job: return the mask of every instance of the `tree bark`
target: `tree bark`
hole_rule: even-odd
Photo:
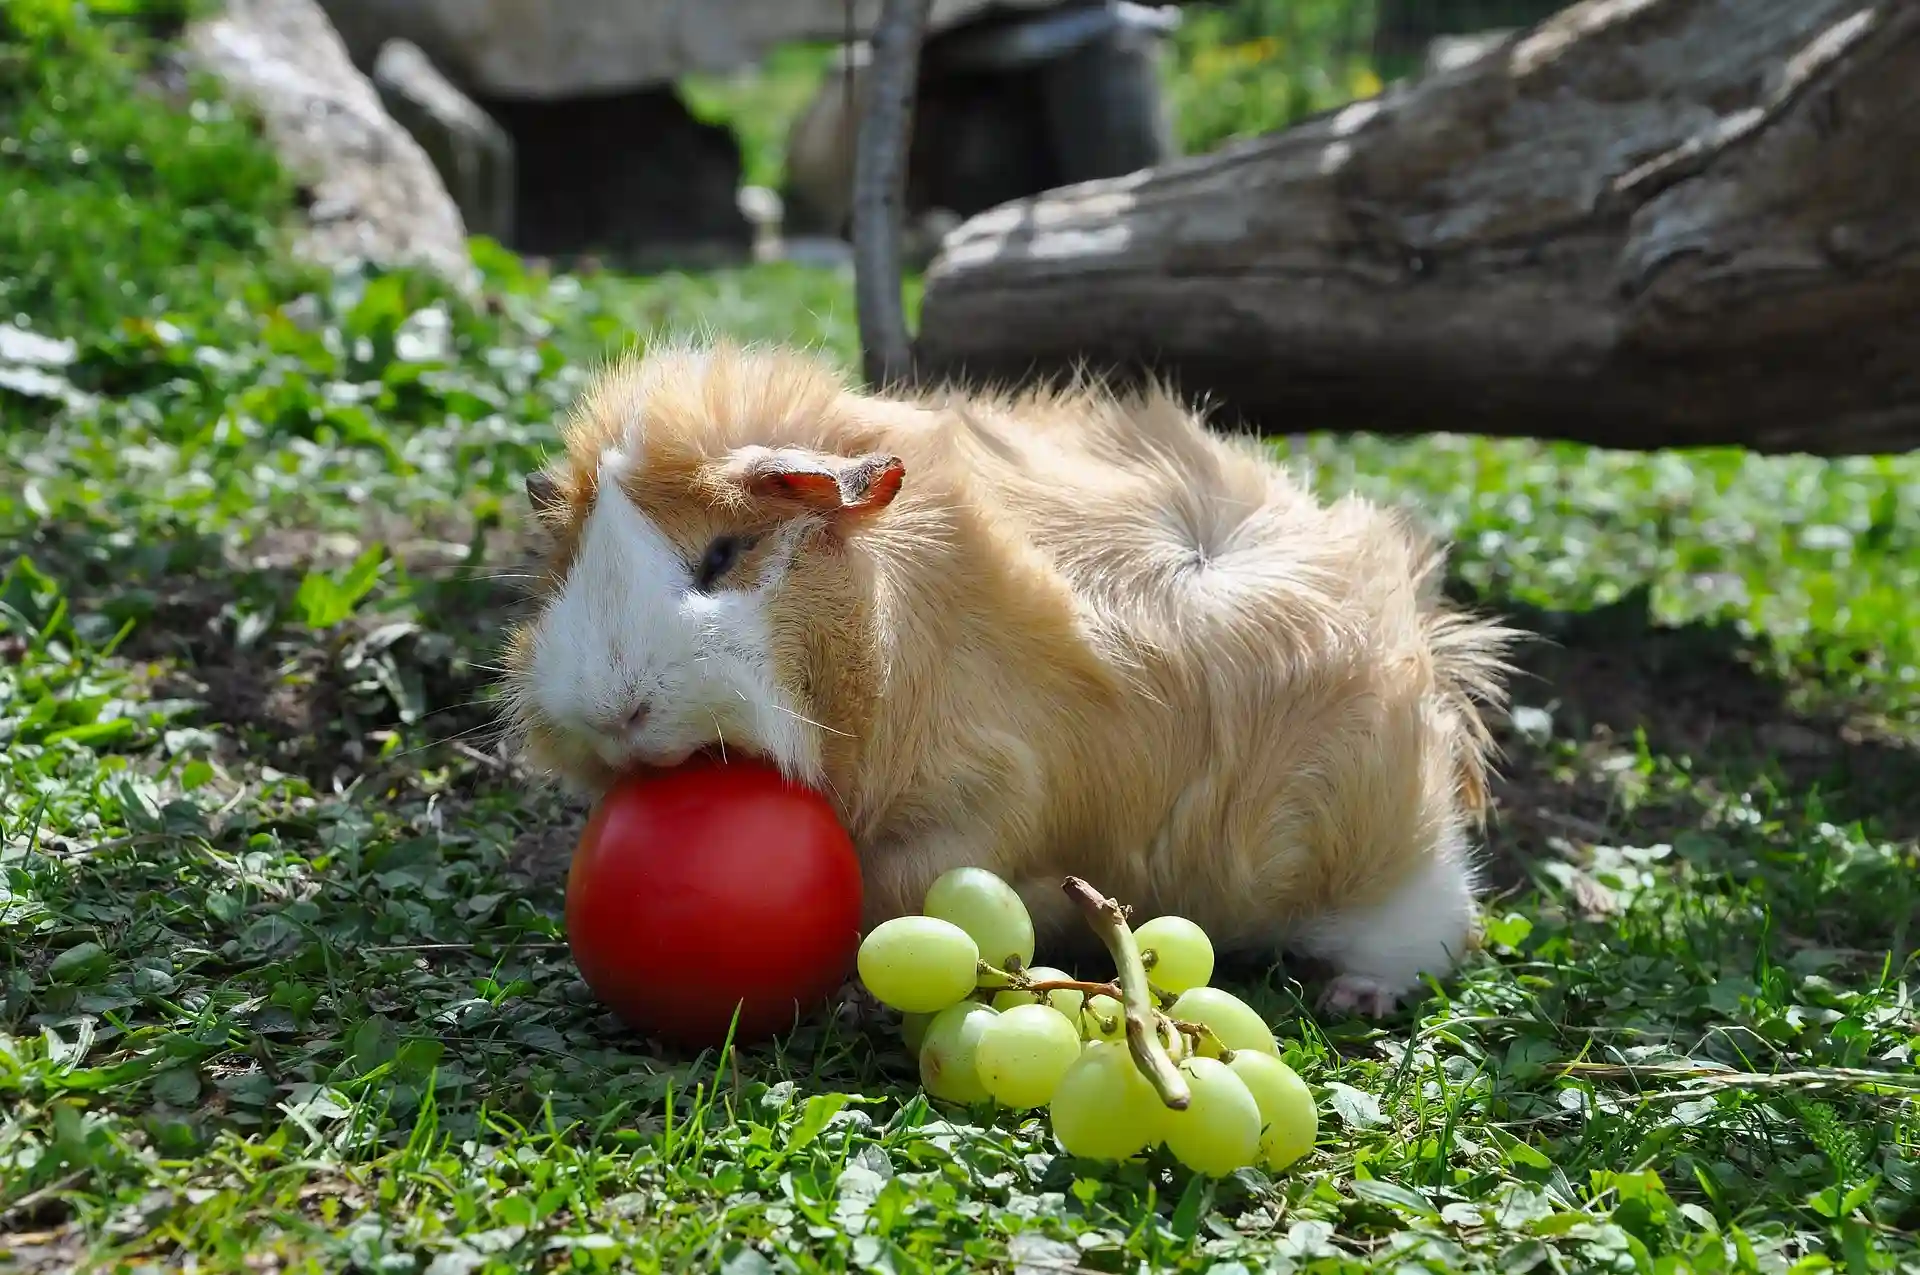
[[[1224,408],[1219,421],[1273,434],[1325,428],[1552,437],[1630,448],[1739,444],[1758,450],[1838,454],[1906,450],[1920,440],[1920,0],[1584,0],[1466,66],[1221,151],[1122,178],[1071,186],[985,212],[951,234],[928,275],[915,360],[921,376],[965,383],[1053,376],[1081,364],[1128,379],[1149,368]]]
[[[874,386],[885,387],[910,377],[913,353],[902,299],[901,238],[907,155],[917,84],[920,48],[931,0],[887,0],[875,27],[867,102],[859,118],[855,155],[852,204],[856,305],[866,380]]]

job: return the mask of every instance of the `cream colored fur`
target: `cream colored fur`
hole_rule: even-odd
[[[1146,916],[1174,912],[1199,922],[1223,950],[1298,945],[1335,963],[1332,1004],[1382,1013],[1425,974],[1444,976],[1473,941],[1472,835],[1486,802],[1491,747],[1478,706],[1501,697],[1509,630],[1449,610],[1437,595],[1441,557],[1401,516],[1355,496],[1321,503],[1255,442],[1220,437],[1164,392],[1117,398],[1090,386],[1004,397],[889,400],[851,391],[826,367],[797,353],[719,345],[662,350],[609,368],[565,427],[567,458],[550,469],[565,499],[548,515],[556,590],[596,497],[599,458],[630,443],[638,460],[622,491],[692,559],[718,529],[781,526],[804,533],[768,601],[777,683],[815,734],[803,776],[828,791],[862,852],[870,921],[915,910],[933,877],[957,864],[982,864],[1018,885],[1042,931],[1065,938],[1076,928],[1058,884],[1076,873]],[[756,444],[830,458],[892,455],[904,462],[905,481],[889,505],[856,516],[804,511],[742,491],[742,455]],[[515,639],[512,701],[537,761],[591,789],[608,779],[584,744],[555,729],[524,674],[539,618]]]

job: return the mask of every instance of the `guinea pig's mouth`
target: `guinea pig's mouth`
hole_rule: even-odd
[[[711,764],[739,763],[744,762],[761,765],[775,765],[773,757],[762,752],[733,745],[716,743],[697,750],[689,759],[689,763],[696,762]]]
[[[757,752],[735,746],[716,744],[697,748],[683,760],[670,764],[658,764],[634,760],[621,767],[620,774],[624,777],[646,779],[659,777],[697,767],[744,761],[771,765],[771,759]]]

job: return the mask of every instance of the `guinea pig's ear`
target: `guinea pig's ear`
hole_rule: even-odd
[[[748,493],[757,498],[792,502],[817,513],[872,514],[886,508],[897,495],[905,479],[905,466],[897,456],[877,452],[853,458],[797,449],[750,447],[736,453],[729,468]]]

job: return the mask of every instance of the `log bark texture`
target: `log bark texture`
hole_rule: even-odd
[[[928,274],[915,361],[923,378],[1005,384],[1085,366],[1124,379],[1149,367],[1221,408],[1220,424],[1274,433],[1329,429],[1551,437],[1636,449],[1722,444],[1826,454],[1902,451],[1920,443],[1920,0],[1584,0],[1468,65],[1230,148],[1120,178],[1067,187],[985,212],[953,232]]]

